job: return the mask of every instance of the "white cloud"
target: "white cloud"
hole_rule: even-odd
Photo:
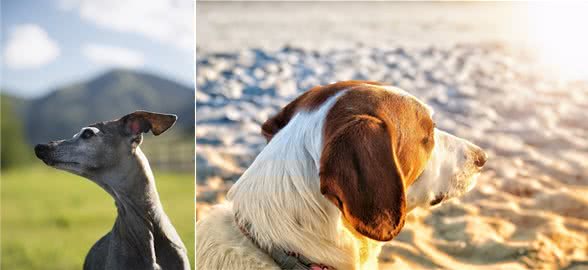
[[[3,55],[6,66],[11,69],[27,69],[38,68],[51,62],[59,56],[60,52],[58,44],[52,39],[48,35],[46,31],[37,25],[33,24],[23,24],[21,25],[16,25],[12,28],[6,43],[4,45]]]
[[[101,27],[121,32],[131,32],[143,35],[151,39],[170,44],[183,49],[191,51],[194,49],[194,12],[193,1],[187,0],[123,0],[60,0],[60,7],[64,10],[75,10],[79,12],[80,17],[93,23]]]
[[[87,44],[82,47],[82,54],[90,60],[95,63],[100,64],[111,66],[129,68],[137,68],[143,66],[145,61],[144,57],[141,53],[125,48],[113,46],[102,44]]]

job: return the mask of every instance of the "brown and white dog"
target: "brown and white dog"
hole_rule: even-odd
[[[487,157],[480,147],[435,128],[431,108],[403,90],[375,82],[359,81],[348,81],[312,88],[289,104],[262,125],[262,133],[269,142],[229,192],[227,202],[214,207],[207,217],[196,224],[196,269],[277,269],[284,268],[307,269],[349,269],[377,269],[377,258],[385,241],[393,239],[403,227],[406,214],[416,207],[429,207],[450,198],[459,196],[473,188]]]

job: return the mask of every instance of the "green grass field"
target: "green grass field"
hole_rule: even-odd
[[[95,242],[112,228],[116,214],[113,198],[95,184],[83,178],[40,165],[25,168],[2,171],[1,180],[1,269],[81,269],[87,252]],[[155,168],[156,182],[163,206],[187,248],[190,261],[194,263],[194,176],[189,173],[158,173]]]

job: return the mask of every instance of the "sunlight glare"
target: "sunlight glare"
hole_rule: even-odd
[[[531,38],[535,48],[538,52],[542,61],[552,69],[562,80],[588,80],[588,2],[562,3],[555,3],[533,3],[529,4],[529,9],[531,32]]]

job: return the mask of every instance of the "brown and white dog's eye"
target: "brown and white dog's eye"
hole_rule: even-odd
[[[434,122],[433,122],[431,130],[430,135],[422,140],[422,143],[426,145],[434,138],[434,131],[436,127],[436,123]]]

